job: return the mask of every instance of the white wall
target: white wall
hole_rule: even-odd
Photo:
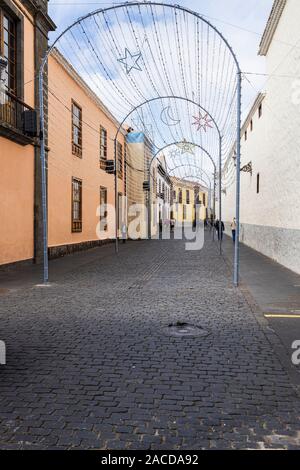
[[[242,166],[252,161],[253,175],[241,173],[241,225],[242,241],[300,274],[300,90],[300,82],[291,77],[300,76],[300,0],[288,0],[267,56],[267,72],[269,76],[265,86],[266,96],[263,102],[263,116],[259,120],[257,110],[253,118],[254,128],[252,133],[248,126],[248,139],[246,143],[242,136]],[[223,197],[223,218],[227,223],[234,217],[235,201],[235,185],[231,185]],[[260,194],[256,194],[256,174],[260,172]],[[299,47],[293,47],[297,42]]]

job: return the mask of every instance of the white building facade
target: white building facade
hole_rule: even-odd
[[[241,241],[251,247],[292,270],[300,274],[300,79],[296,79],[300,71],[300,0],[275,0],[272,11],[261,42],[259,54],[266,57],[267,77],[264,93],[258,96],[242,128],[241,199]],[[224,171],[223,217],[226,227],[226,231],[230,234],[230,224],[235,214],[235,190],[234,171],[235,160],[233,152],[228,158]]]

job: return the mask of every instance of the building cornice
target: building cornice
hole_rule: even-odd
[[[178,187],[186,188],[192,190],[196,188],[200,188],[200,191],[205,192],[209,191],[208,190],[208,188],[196,181],[191,181],[183,180],[183,179],[172,176],[170,178],[172,184],[177,186]]]
[[[275,0],[264,32],[261,41],[259,48],[259,56],[266,56],[277,28],[284,9],[288,0]]]
[[[241,134],[243,135],[244,132],[248,127],[251,120],[258,109],[260,105],[263,101],[266,95],[265,93],[259,93],[256,98],[241,128]]]
[[[33,0],[22,0],[21,2],[28,11],[33,16],[37,18],[42,24],[44,28],[47,32],[51,31],[55,31],[56,27],[55,23],[54,23],[50,17],[47,12],[47,8],[42,6],[42,5],[37,2]]]

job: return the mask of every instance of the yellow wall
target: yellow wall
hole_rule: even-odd
[[[115,205],[114,186],[114,175],[109,175],[99,166],[100,150],[100,137],[99,132],[101,124],[107,131],[108,157],[109,161],[114,159],[114,144],[113,139],[116,132],[116,124],[105,114],[91,97],[74,78],[65,69],[55,57],[49,57],[49,135],[48,194],[49,246],[51,247],[98,240],[96,229],[99,219],[96,212],[100,202],[100,186],[106,187],[108,191],[108,204]],[[72,123],[71,106],[72,98],[82,109],[83,128],[82,132],[83,146],[82,159],[72,154]],[[71,212],[72,200],[72,177],[82,179],[82,215],[83,227],[81,233],[72,233],[72,216]],[[115,228],[112,218],[108,223],[108,232],[102,232],[101,239],[114,238]],[[119,180],[119,192],[124,194],[124,186],[123,181]],[[124,156],[124,136],[119,133],[119,140],[123,147]]]
[[[32,145],[22,146],[4,137],[0,137],[0,186],[1,190],[0,207],[0,265],[33,258],[34,254],[34,148]],[[24,16],[24,102],[31,106],[34,107],[34,31],[30,16]],[[20,9],[21,13],[25,12],[25,8],[23,5]],[[19,2],[13,2],[19,7]]]

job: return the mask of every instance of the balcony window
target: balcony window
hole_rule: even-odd
[[[4,84],[4,88],[9,92],[16,95],[16,48],[17,44],[16,37],[16,22],[5,12],[0,8],[0,55],[6,60],[7,64],[2,73],[2,81]]]

